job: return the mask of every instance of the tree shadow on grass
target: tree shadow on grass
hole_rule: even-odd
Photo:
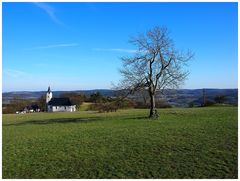
[[[35,120],[31,120],[18,122],[6,124],[2,124],[2,126],[12,126],[29,125],[41,125],[52,124],[56,124],[61,123],[59,124],[74,123],[87,123],[95,121],[99,121],[106,120],[108,119],[105,117],[86,117],[84,118],[57,118],[53,119]],[[144,116],[124,116],[120,117],[120,120],[137,120],[141,121],[146,120],[152,120],[148,118],[150,117]]]
[[[152,120],[147,116],[134,116],[136,117],[133,116],[131,117],[126,117],[123,119],[128,120]]]
[[[61,118],[55,119],[39,120],[31,120],[17,123],[3,124],[3,126],[11,126],[26,125],[31,124],[40,125],[51,124],[64,123],[62,124],[71,123],[85,123],[95,121],[99,121],[103,118],[99,117],[91,117],[89,118]]]

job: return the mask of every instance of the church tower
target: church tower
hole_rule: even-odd
[[[46,96],[46,104],[48,104],[48,103],[52,98],[52,93],[50,89],[50,85],[48,88],[48,90]]]

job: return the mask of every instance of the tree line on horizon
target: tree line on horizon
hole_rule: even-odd
[[[89,103],[90,103],[88,109],[86,110],[91,110],[95,111],[104,112],[115,111],[119,109],[130,108],[147,108],[149,107],[149,103],[138,101],[140,100],[132,100],[129,98],[124,98],[116,96],[116,97],[103,96],[100,92],[96,92],[89,95],[87,95],[79,93],[65,93],[59,96],[62,97],[68,97],[70,100],[72,104],[76,105],[76,109],[79,110],[81,106],[84,102]],[[24,99],[15,96],[10,102],[9,104],[3,104],[3,114],[14,113],[18,111],[22,111],[26,108],[33,106],[40,109],[40,112],[46,112],[46,98],[43,94],[39,99],[35,100]],[[159,108],[164,108],[171,107],[166,101],[162,100],[163,101],[158,101],[157,106]]]
[[[150,100],[145,92],[140,91],[139,94],[142,97],[138,99],[124,98],[120,96],[112,97],[107,96],[103,96],[100,92],[96,92],[89,95],[78,93],[65,93],[60,96],[63,97],[68,97],[73,104],[76,105],[77,110],[79,110],[84,102],[90,103],[87,110],[93,111],[104,112],[109,112],[116,111],[119,109],[138,108],[149,109],[150,105]],[[33,106],[40,109],[40,112],[45,112],[46,106],[46,100],[45,96],[41,96],[39,99],[35,100],[23,99],[19,97],[15,97],[11,100],[9,104],[3,104],[3,114],[16,113],[17,111],[21,111],[25,108]],[[201,107],[207,106],[211,106],[215,104],[220,104],[225,103],[226,99],[226,95],[218,95],[214,97],[214,101],[210,101],[208,98],[203,95]],[[172,106],[167,101],[163,99],[156,100],[156,108],[171,108]],[[194,105],[191,101],[188,105],[188,107],[194,107]]]

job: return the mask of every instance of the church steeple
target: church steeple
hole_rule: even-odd
[[[51,91],[51,90],[49,85],[48,90],[46,94],[46,106],[50,100],[51,100],[53,95]]]
[[[50,93],[51,92],[50,85],[48,88],[48,93]]]

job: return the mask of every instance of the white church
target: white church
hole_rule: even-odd
[[[69,98],[53,98],[53,94],[50,89],[50,85],[48,88],[48,90],[46,96],[46,104],[47,112],[72,112],[76,111],[76,105],[73,105],[70,100]]]

